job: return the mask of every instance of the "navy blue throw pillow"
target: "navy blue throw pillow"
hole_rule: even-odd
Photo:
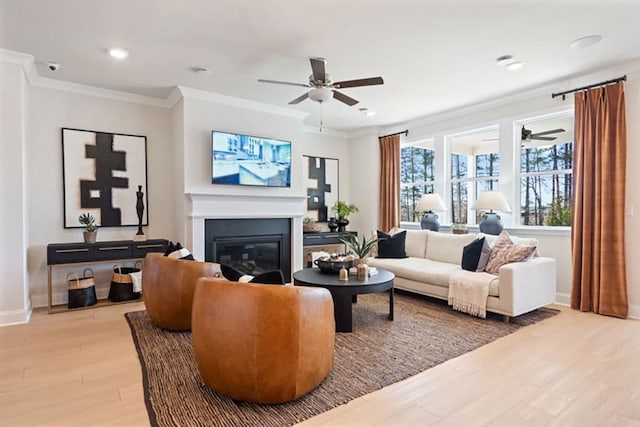
[[[463,248],[461,267],[465,270],[474,272],[478,270],[478,265],[480,261],[485,243],[485,236],[474,240]]]
[[[405,248],[406,230],[392,234],[388,234],[378,230],[377,233],[378,243],[378,253],[377,258],[405,258],[407,257]]]

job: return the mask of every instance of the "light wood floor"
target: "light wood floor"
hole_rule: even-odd
[[[500,426],[640,426],[640,321],[615,319],[563,309],[561,314],[538,324],[524,328],[513,334],[415,376],[308,420],[302,426],[343,426],[365,425],[388,426],[432,425],[471,426],[489,425]],[[29,324],[0,328],[0,426],[45,425],[49,426],[148,425],[148,417],[144,406],[140,367],[128,326],[123,316],[125,312],[143,308],[142,302],[68,313],[48,315],[41,311],[35,312]]]

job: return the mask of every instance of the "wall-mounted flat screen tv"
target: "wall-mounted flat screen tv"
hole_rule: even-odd
[[[291,167],[291,142],[273,139],[233,133],[222,132],[213,130],[212,135],[212,184],[219,184],[278,187],[290,187]]]

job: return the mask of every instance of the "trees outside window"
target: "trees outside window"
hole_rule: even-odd
[[[475,221],[470,221],[469,214],[469,208],[472,201],[476,199],[481,192],[488,190],[497,190],[499,177],[500,161],[498,138],[498,126],[469,132],[459,136],[450,137],[451,157],[451,198],[450,205],[452,223],[478,223],[481,212],[475,212]]]
[[[420,221],[420,213],[416,212],[417,205],[422,195],[434,192],[434,159],[433,142],[432,140],[416,144],[407,146],[401,148],[400,174],[401,176],[400,207],[401,221],[416,222]]]
[[[571,114],[566,114],[559,116],[522,124],[526,129],[531,131],[533,138],[521,140],[520,157],[520,221],[521,225],[544,226],[571,226],[573,135],[573,118]]]

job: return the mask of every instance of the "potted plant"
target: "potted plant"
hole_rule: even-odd
[[[463,223],[452,223],[451,225],[451,229],[453,234],[468,234],[467,224]]]
[[[303,220],[303,232],[307,233],[311,233],[320,232],[321,230],[321,225],[318,223],[312,218],[308,217],[304,217]]]
[[[87,243],[95,243],[97,234],[97,228],[94,217],[90,212],[86,212],[81,214],[78,218],[79,222],[84,226],[85,231],[83,232],[84,242]]]
[[[348,217],[351,213],[358,212],[358,208],[353,204],[347,204],[346,202],[337,200],[331,209],[337,216],[338,232],[346,232],[346,227],[349,223]]]
[[[366,263],[366,259],[369,255],[371,251],[375,246],[378,240],[377,237],[372,237],[368,240],[364,235],[361,241],[356,237],[358,236],[352,234],[347,238],[341,240],[353,253],[357,255],[360,261],[357,261],[357,263],[362,262]]]

